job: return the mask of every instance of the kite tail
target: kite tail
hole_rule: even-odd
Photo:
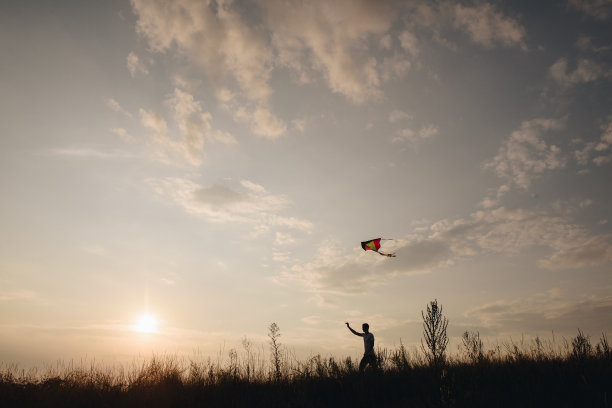
[[[397,256],[393,253],[389,254],[377,251],[380,255],[388,257],[395,257]]]

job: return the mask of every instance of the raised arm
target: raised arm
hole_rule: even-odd
[[[357,332],[355,330],[351,328],[348,322],[345,323],[349,330],[354,334],[358,336],[362,337],[366,334]]]

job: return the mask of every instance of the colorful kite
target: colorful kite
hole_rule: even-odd
[[[376,238],[368,241],[361,242],[361,246],[365,251],[370,250],[374,251],[378,253],[383,256],[390,257],[395,257],[394,253],[387,254],[379,251],[381,247],[381,241],[391,240],[389,239]]]

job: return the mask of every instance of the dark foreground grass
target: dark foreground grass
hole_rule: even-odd
[[[155,357],[130,371],[95,368],[66,368],[42,374],[27,373],[10,366],[0,371],[0,407],[11,407],[436,407],[440,406],[475,407],[610,407],[612,395],[612,360],[609,352],[578,355],[510,348],[504,355],[492,353],[471,358],[457,357],[438,367],[429,365],[415,354],[411,358],[402,346],[397,351],[379,350],[380,367],[360,374],[350,357],[342,361],[316,356],[303,362],[284,363],[282,375],[272,372],[268,366],[259,365],[249,356],[241,361],[234,350],[230,351],[230,358],[226,364],[186,361],[171,357]]]

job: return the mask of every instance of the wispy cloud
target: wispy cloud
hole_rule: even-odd
[[[544,259],[539,262],[540,267],[549,269],[586,268],[603,264],[608,262],[612,262],[612,246],[610,243],[610,237],[598,236],[582,236],[575,240],[570,241],[563,239],[559,239],[553,243],[555,253],[547,259]]]
[[[115,149],[111,150],[104,150],[99,148],[85,147],[65,147],[61,148],[55,148],[48,151],[49,155],[85,159],[126,159],[134,157],[130,153],[120,150]]]
[[[208,112],[204,112],[199,101],[195,100],[194,96],[176,87],[172,96],[166,101],[171,111],[174,121],[177,125],[179,130],[178,134],[170,136],[167,121],[158,113],[140,108],[140,116],[141,124],[152,132],[150,140],[155,152],[156,157],[163,162],[171,162],[177,160],[185,161],[194,166],[198,166],[202,164],[205,152],[205,142],[218,143],[229,145],[237,144],[236,140],[230,133],[212,129],[212,115]]]
[[[487,211],[479,211],[473,214],[472,219],[476,222],[481,223],[475,231],[475,235],[465,237],[480,249],[509,254],[515,254],[530,247],[538,246],[543,247],[548,247],[550,255],[544,257],[537,263],[541,267],[551,269],[577,269],[602,265],[611,261],[612,247],[609,236],[592,234],[583,226],[572,222],[568,219],[571,215],[560,213],[554,208],[544,208],[539,210],[511,209],[502,207]]]
[[[251,100],[264,100],[272,93],[268,83],[270,75],[272,54],[267,47],[263,33],[255,29],[244,20],[234,4],[227,2],[218,3],[214,7],[203,2],[182,1],[155,1],[131,0],[133,8],[138,17],[137,25],[138,31],[148,39],[150,45],[154,51],[161,52],[168,50],[173,44],[202,66],[213,80],[220,80],[227,71]]]
[[[296,283],[300,285],[308,292],[313,293],[316,297],[316,303],[322,306],[328,306],[337,303],[333,300],[333,296],[348,296],[362,293],[371,285],[379,285],[384,281],[384,276],[376,276],[375,270],[372,270],[373,263],[366,258],[347,254],[342,249],[330,242],[325,242],[318,250],[314,259],[309,262],[301,262],[283,270],[275,279],[280,283]]]
[[[34,300],[39,298],[39,296],[36,292],[29,290],[2,290],[0,293],[0,301],[8,302],[13,301]]]
[[[304,83],[315,75],[322,75],[332,91],[343,95],[352,102],[359,103],[380,97],[381,73],[378,62],[370,53],[364,52],[364,45],[370,39],[382,39],[387,33],[391,25],[391,9],[387,4],[381,3],[374,4],[366,1],[305,3],[299,2],[270,1],[264,3],[267,26],[271,33],[272,43],[278,54],[278,63],[291,69]],[[396,64],[405,58],[400,57]]]
[[[485,2],[469,2],[465,4],[456,4],[456,2],[448,1],[430,2],[423,1],[412,3],[410,7],[411,23],[433,30],[433,40],[454,51],[458,51],[458,46],[453,42],[453,38],[449,36],[447,31],[449,27],[466,33],[472,42],[487,48],[502,47],[518,47],[527,51],[525,39],[527,33],[525,27],[515,18],[506,15],[493,4]]]
[[[527,190],[533,181],[547,171],[563,168],[566,164],[566,160],[562,154],[561,150],[557,145],[547,143],[544,136],[549,132],[563,129],[565,125],[565,119],[536,118],[522,123],[519,129],[513,132],[502,145],[497,154],[493,159],[485,164],[485,168],[493,169],[499,177],[522,189]]]
[[[599,166],[612,162],[612,154],[608,153],[612,145],[612,115],[610,115],[605,123],[600,128],[602,132],[599,140],[592,140],[590,141],[577,138],[573,140],[573,145],[575,146],[574,155],[577,162],[583,166],[587,166],[591,161]],[[596,157],[592,158],[593,155],[597,155]]]
[[[512,209],[500,207],[476,211],[468,217],[454,220],[442,220],[422,227],[394,243],[397,257],[391,259],[374,256],[370,253],[347,251],[332,242],[325,242],[311,262],[302,262],[284,270],[277,278],[279,282],[293,282],[302,286],[305,290],[330,301],[335,296],[349,296],[367,292],[370,288],[387,284],[397,276],[427,273],[488,253],[512,257],[530,248],[537,247],[548,249],[534,266],[546,269],[583,269],[612,263],[612,237],[605,235],[593,235],[584,227],[569,220],[578,206],[553,206],[537,209]]]
[[[391,78],[394,73],[401,75],[410,67],[409,59],[418,55],[418,39],[405,29],[397,39],[392,39],[388,34],[394,18],[392,7],[386,4],[373,4],[367,1],[331,2],[316,1],[311,3],[271,1],[257,4],[264,19],[263,26],[246,17],[239,3],[223,2],[214,7],[201,3],[177,0],[168,5],[161,1],[151,2],[132,0],[132,5],[138,17],[138,31],[147,38],[152,49],[159,52],[167,51],[173,44],[203,67],[218,89],[228,79],[232,79],[246,99],[264,107],[273,91],[270,82],[271,71],[276,66],[288,67],[302,83],[307,83],[316,75],[322,75],[331,90],[343,95],[357,104],[381,95],[380,87],[383,80]],[[384,43],[383,36],[389,44],[392,40],[399,43],[401,52],[395,50],[377,61],[372,52],[364,52],[364,45],[369,38],[379,39],[379,43]]]
[[[397,132],[397,136],[393,138],[393,142],[407,142],[416,147],[420,142],[431,138],[439,134],[439,130],[438,126],[431,124],[422,126],[418,131],[415,131],[410,128],[406,128],[402,129]]]
[[[211,124],[212,116],[209,112],[203,112],[201,105],[191,94],[176,88],[172,97],[168,101],[173,111],[175,121],[178,125],[181,135],[181,146],[184,151],[184,155],[191,164],[197,165],[201,164],[204,152],[204,146],[205,140],[220,142],[226,144],[236,144],[237,142],[228,132],[211,132],[212,128]]]
[[[412,119],[412,115],[409,114],[401,110],[396,110],[392,111],[389,115],[388,120],[392,123],[403,120]]]
[[[240,89],[240,94],[247,102],[233,98],[234,104],[239,103],[250,119],[255,133],[275,138],[285,131],[280,120],[273,115],[268,105],[268,98],[273,93],[269,83],[273,60],[273,55],[267,44],[265,34],[244,19],[238,5],[231,2],[216,3],[214,7],[205,3],[188,1],[172,1],[174,2],[131,0],[132,6],[138,17],[137,30],[146,37],[151,48],[157,52],[165,52],[174,44],[205,71],[215,87],[220,90],[228,88],[225,84],[228,79]]]
[[[399,275],[423,274],[489,253],[512,257],[534,247],[540,248],[540,259],[533,262],[532,267],[551,270],[592,268],[612,263],[612,236],[590,233],[588,228],[574,221],[577,212],[593,203],[590,199],[575,203],[562,203],[542,204],[534,208],[524,208],[515,205],[511,208],[501,205],[504,198],[513,187],[521,191],[528,190],[534,181],[547,172],[558,170],[566,167],[566,159],[557,145],[548,141],[551,136],[565,128],[566,119],[537,118],[525,121],[503,141],[495,157],[484,164],[484,169],[493,169],[504,182],[481,202],[481,208],[462,218],[447,219],[421,226],[395,242],[397,257],[390,260],[347,251],[332,243],[325,243],[313,259],[287,268],[277,277],[279,282],[294,282],[315,295],[321,305],[335,304],[334,297],[363,293],[372,287],[386,284]],[[417,131],[404,132],[405,140],[415,142],[437,134],[436,126],[429,126]],[[389,116],[389,121],[409,119],[404,112],[396,111]],[[608,125],[602,127],[602,146],[608,146]]]
[[[295,129],[301,133],[305,133],[304,132],[306,128],[307,122],[305,119],[296,119],[292,121],[292,124]]]
[[[359,250],[347,252],[338,245],[332,242],[324,242],[312,261],[299,263],[285,269],[276,278],[279,283],[296,283],[315,296],[316,304],[325,307],[336,304],[335,297],[342,296],[352,296],[362,294],[375,287],[387,284],[390,280],[399,275],[411,275],[427,273],[431,271],[436,267],[447,264],[452,254],[452,250],[448,244],[434,237],[413,236],[398,243],[395,252],[398,256],[392,259],[384,258]]]
[[[108,108],[117,113],[120,113],[125,116],[131,118],[133,117],[133,115],[122,107],[115,99],[111,98],[110,98],[106,100],[106,104]]]
[[[124,142],[129,143],[135,143],[135,138],[128,133],[126,129],[122,128],[111,128],[110,131],[120,137]]]
[[[253,3],[258,12],[246,11],[240,2],[223,2],[211,4],[186,0],[164,1],[130,0],[137,19],[137,31],[148,40],[150,48],[155,52],[167,52],[175,45],[178,50],[202,68],[215,88],[220,105],[236,113],[234,119],[248,123],[254,134],[274,140],[287,132],[287,125],[274,112],[269,99],[274,90],[270,80],[273,70],[281,68],[288,69],[299,84],[314,83],[321,78],[330,90],[357,104],[381,99],[385,82],[402,77],[420,60],[421,40],[413,27],[425,25],[436,29],[450,26],[467,33],[472,41],[486,47],[517,46],[524,48],[525,29],[517,20],[505,15],[494,6],[484,3],[465,7],[445,0],[434,6],[424,2],[411,4],[373,3],[365,0],[328,2],[319,0],[306,2],[273,0]],[[401,18],[405,26],[399,31],[394,30],[394,23]],[[132,72],[138,71],[137,57],[133,55]],[[407,12],[398,14],[396,7]]]
[[[563,57],[555,62],[549,69],[549,76],[560,86],[564,89],[567,89],[577,85],[583,84],[595,81],[601,78],[604,78],[612,76],[612,70],[611,70],[597,62],[587,59],[581,59],[576,63],[575,68],[571,70],[567,58]]]
[[[612,14],[612,0],[567,0],[567,4],[572,8],[578,10],[582,12],[586,15],[595,19],[600,20],[605,20],[609,18]]]
[[[127,58],[127,67],[129,71],[131,76],[134,77],[138,74],[147,75],[149,74],[149,72],[145,65],[140,60],[138,56],[132,52],[130,52]]]
[[[492,5],[488,3],[483,3],[472,7],[459,4],[455,5],[454,11],[455,15],[454,22],[455,26],[466,31],[475,43],[488,47],[492,47],[496,44],[507,46],[518,46],[526,50],[524,39],[526,32],[525,28],[516,20],[504,15]]]
[[[294,236],[291,234],[286,232],[282,232],[278,231],[276,234],[275,240],[275,244],[284,246],[293,244],[296,241]]]
[[[552,331],[565,331],[574,332],[577,328],[577,321],[582,329],[592,329],[599,330],[607,325],[606,317],[612,313],[612,296],[602,297],[592,296],[577,298],[556,288],[543,292],[535,293],[526,297],[498,301],[481,305],[466,312],[464,316],[478,320],[478,325],[485,328],[494,335],[502,335],[519,332],[544,333]]]
[[[594,148],[597,152],[601,153],[609,151],[612,146],[612,115],[609,115],[606,123],[601,126],[602,133],[599,141]],[[612,153],[607,155],[599,156],[593,159],[596,164],[601,165],[612,162]]]
[[[273,140],[278,138],[285,134],[287,127],[285,123],[274,115],[267,107],[259,106],[253,111],[243,108],[238,108],[234,116],[239,121],[248,123],[254,134],[260,136]]]
[[[184,211],[207,221],[225,223],[230,222],[249,223],[255,227],[262,226],[266,231],[273,227],[291,229],[304,232],[310,231],[313,227],[312,222],[302,219],[286,216],[279,214],[290,206],[290,202],[285,196],[272,194],[261,186],[247,180],[238,181],[229,179],[222,180],[214,185],[202,186],[190,180],[181,178],[165,178],[161,179],[149,179],[149,183],[157,193],[169,199],[180,206]],[[282,235],[285,239],[288,239],[288,235]]]

